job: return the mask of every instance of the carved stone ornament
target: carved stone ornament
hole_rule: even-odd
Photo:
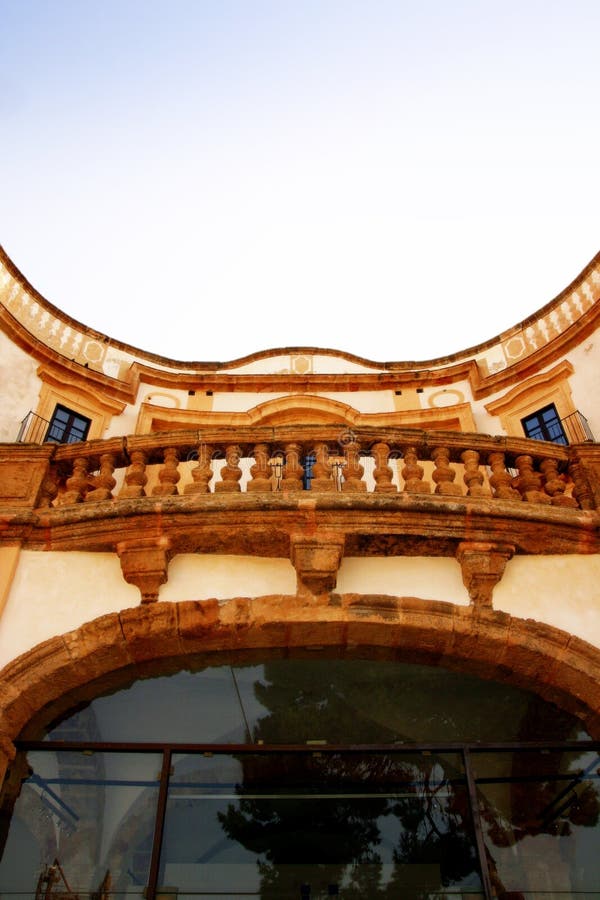
[[[313,537],[307,537],[303,535],[291,536],[291,560],[296,570],[298,581],[298,593],[305,593],[307,589],[310,594],[317,596],[330,592],[335,588],[337,581],[337,575],[343,554],[344,544],[344,536],[337,535],[321,535]]]
[[[502,577],[506,564],[514,555],[515,547],[511,544],[479,542],[461,542],[458,547],[457,558],[462,570],[462,578],[471,599],[471,604],[480,607],[492,607],[492,597],[493,589]]]
[[[169,558],[170,540],[164,536],[145,540],[129,541],[120,542],[116,547],[120,560],[124,578],[126,582],[133,584],[140,590],[142,603],[157,602],[160,585],[166,583]]]

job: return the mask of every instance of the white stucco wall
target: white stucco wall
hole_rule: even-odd
[[[36,373],[37,363],[9,339],[4,333],[0,331],[0,384],[2,388],[2,404],[0,408],[0,442],[13,442],[18,434],[20,423],[29,411],[37,408],[41,382]]]

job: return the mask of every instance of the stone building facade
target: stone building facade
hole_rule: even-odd
[[[371,361],[338,351],[304,347],[267,351],[229,362],[180,363],[137,350],[70,319],[41,296],[0,251],[0,613],[0,775],[4,781],[0,894],[86,896],[429,897],[592,897],[600,880],[592,849],[599,815],[600,655],[600,423],[600,255],[553,301],[515,327],[475,348],[421,364]],[[161,692],[167,675],[196,673],[199,681],[225,669],[231,674],[245,724],[243,739],[219,741],[169,725],[171,712],[161,713],[160,738],[104,736],[93,703],[140,689],[149,708],[170,708]],[[333,850],[353,843],[338,815],[317,849],[295,834],[277,852],[275,837],[258,846],[239,818],[264,796],[281,827],[290,791],[318,825],[323,803],[387,803],[362,820],[360,850]],[[340,693],[357,710],[368,692],[380,712],[378,728],[361,730],[349,714],[336,739],[308,727],[294,731],[286,704],[299,708],[316,671],[323,688],[307,715],[313,723]],[[200,842],[220,824],[236,863],[185,847],[186,821]],[[394,693],[409,683],[424,698],[412,732],[394,704]],[[159,776],[134,776],[114,760],[155,754]],[[202,812],[200,782],[224,798],[216,819]],[[473,723],[486,703],[505,712],[490,733]],[[201,764],[215,756],[235,772],[220,783],[214,770],[200,777]],[[263,739],[249,712],[260,699],[272,715]],[[193,763],[185,792],[174,787],[186,752]],[[516,730],[508,720],[526,695],[528,714]],[[284,692],[277,708],[265,704],[265,683]],[[293,739],[274,738],[273,716],[285,720]],[[430,733],[424,723],[453,719],[467,723]],[[437,804],[436,822],[425,812],[425,786]],[[68,754],[85,753],[86,768],[69,768]],[[401,804],[411,802],[423,813],[417,826]],[[247,699],[240,685],[250,670],[256,679]],[[472,755],[489,752],[484,779]],[[452,683],[455,694],[438,708],[439,695]],[[270,830],[253,807],[253,826]],[[201,702],[191,717],[211,718]]]

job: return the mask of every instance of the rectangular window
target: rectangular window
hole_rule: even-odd
[[[47,430],[45,438],[45,442],[63,443],[71,443],[86,440],[91,423],[90,419],[64,406],[57,404]]]
[[[561,423],[558,413],[553,403],[525,417],[521,421],[526,436],[532,439],[552,442],[567,445],[568,441]]]

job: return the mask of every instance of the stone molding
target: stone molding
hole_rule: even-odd
[[[600,737],[600,649],[551,626],[478,606],[464,607],[441,601],[379,595],[334,594],[328,604],[315,605],[302,598],[284,595],[157,604],[136,607],[100,617],[71,632],[51,638],[9,663],[0,673],[0,780],[14,753],[13,742],[20,736],[32,736],[31,728],[62,714],[80,701],[87,700],[134,677],[147,675],[150,664],[169,660],[169,667],[182,666],[190,655],[219,654],[235,654],[265,650],[328,650],[343,654],[372,652],[376,655],[446,666],[529,689],[580,717],[591,734]]]

